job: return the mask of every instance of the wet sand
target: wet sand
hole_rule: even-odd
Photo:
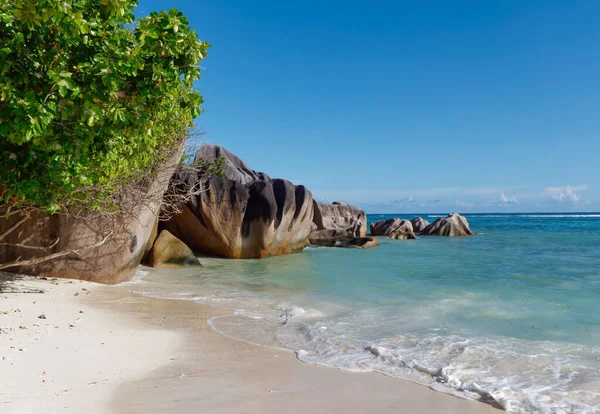
[[[227,314],[226,310],[191,302],[149,298],[128,292],[125,287],[111,287],[76,281],[48,281],[27,278],[3,284],[0,303],[0,337],[0,412],[38,412],[193,413],[498,413],[497,409],[480,402],[465,400],[431,390],[423,386],[373,373],[355,373],[306,364],[297,360],[293,352],[269,349],[225,337],[211,330],[206,322],[213,316]],[[45,293],[12,293],[6,286],[19,286],[20,291],[42,289]],[[43,313],[47,319],[37,318]]]

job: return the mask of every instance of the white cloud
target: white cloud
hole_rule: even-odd
[[[589,185],[583,185],[573,186],[568,185],[561,187],[548,187],[544,189],[544,195],[549,196],[554,200],[561,202],[567,202],[576,203],[580,201],[581,197],[578,193],[589,189]]]
[[[518,200],[513,196],[507,196],[502,192],[500,195],[500,203],[503,204],[519,204]]]
[[[426,188],[413,188],[383,189],[374,188],[332,189],[319,188],[315,185],[311,186],[305,183],[311,191],[315,197],[333,201],[341,199],[350,200],[356,203],[369,203],[396,202],[402,201],[409,202],[416,200],[428,202],[431,198],[433,203],[441,199],[449,199],[479,197],[489,197],[494,196],[505,190],[505,188],[491,187],[448,187]]]
[[[460,207],[464,207],[466,208],[473,207],[474,205],[473,203],[465,202],[457,199],[455,204]]]

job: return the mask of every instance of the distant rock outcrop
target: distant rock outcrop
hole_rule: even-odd
[[[213,176],[206,177],[201,173],[182,168],[175,172],[174,180],[179,188],[172,188],[171,191],[185,191],[199,185],[204,190],[194,195],[181,211],[162,226],[189,246],[192,250],[230,258],[258,258],[295,252],[304,248],[312,228],[313,206],[312,194],[303,186],[295,186],[291,182],[280,179],[257,180],[245,183]]]
[[[266,174],[261,172],[257,172],[253,170],[241,159],[223,147],[211,144],[204,144],[195,155],[194,166],[198,166],[202,160],[213,161],[222,156],[225,160],[224,171],[226,176],[230,179],[242,184],[246,184],[258,180],[268,180],[271,178]]]
[[[367,226],[366,213],[357,207],[341,202],[336,202],[329,204],[314,202],[314,215],[313,220],[317,227],[317,230],[335,230],[346,231],[354,237],[364,237],[367,233]]]
[[[166,230],[162,230],[155,242],[150,253],[149,260],[149,264],[154,267],[170,267],[193,266],[201,266],[200,262],[187,245]]]
[[[421,233],[430,223],[422,218],[418,217],[411,220],[410,221],[413,227],[414,234],[415,233]]]
[[[421,234],[424,235],[453,236],[461,236],[476,235],[471,230],[467,221],[466,218],[456,213],[453,213],[443,218],[439,218],[434,222],[422,230]]]
[[[387,236],[396,239],[416,239],[411,222],[410,221],[397,218],[392,218],[387,220],[371,223],[370,228],[372,236]]]

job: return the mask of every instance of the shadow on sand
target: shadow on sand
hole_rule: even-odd
[[[24,275],[8,273],[4,272],[0,272],[0,294],[13,293],[43,293],[45,292],[41,289],[30,288],[22,285],[19,281],[23,280]]]

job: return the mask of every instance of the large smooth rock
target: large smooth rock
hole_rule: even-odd
[[[162,226],[195,251],[230,258],[259,258],[296,252],[304,248],[312,228],[313,206],[312,194],[303,186],[295,186],[289,181],[278,179],[253,181],[246,184],[214,176],[205,177],[202,173],[179,167],[175,174],[173,182],[178,184],[169,191],[186,191],[190,188],[200,185],[203,190],[191,198],[179,212]]]
[[[150,253],[149,260],[150,265],[157,268],[191,266],[201,266],[200,262],[187,245],[166,230],[162,230],[155,242]]]
[[[329,204],[314,202],[314,215],[313,220],[317,227],[317,230],[337,230],[349,232],[353,237],[364,237],[367,233],[367,224],[366,213],[357,207],[341,202],[336,202]]]
[[[97,212],[88,212],[80,214],[75,217],[59,213],[51,215],[42,212],[34,213],[27,222],[20,226],[19,231],[11,234],[2,241],[10,245],[0,245],[0,264],[23,260],[35,259],[44,256],[66,252],[72,253],[34,265],[7,268],[6,271],[39,276],[78,279],[108,284],[120,283],[131,278],[144,255],[161,206],[163,195],[171,177],[183,154],[183,145],[159,168],[156,178],[145,187],[144,193],[136,194],[136,198],[124,196],[120,203],[121,212],[116,214],[104,214]],[[0,233],[4,232],[20,219],[20,215],[6,219],[0,219]],[[53,246],[46,251],[27,249],[14,245],[27,240],[27,245],[42,246]],[[95,247],[89,248],[98,244],[105,239],[104,243]]]
[[[430,223],[422,218],[418,217],[411,220],[410,221],[413,227],[414,234],[415,233],[421,233]]]
[[[195,155],[194,165],[197,165],[202,160],[214,161],[221,156],[223,156],[225,160],[224,170],[227,177],[242,184],[246,184],[258,180],[268,180],[271,178],[266,174],[261,172],[257,172],[253,170],[241,159],[223,147],[211,144],[204,144]]]
[[[411,222],[410,221],[397,218],[392,218],[387,220],[371,223],[370,228],[372,236],[387,236],[396,239],[416,239]]]
[[[156,241],[158,234],[159,221],[159,217],[157,216],[156,218],[147,242],[144,252],[143,257],[141,262],[144,264],[149,264],[150,253],[151,253],[155,241]]]
[[[443,218],[439,218],[434,222],[425,228],[421,233],[423,235],[452,236],[462,236],[475,235],[476,233],[472,232],[466,219],[466,218],[456,213],[453,213]]]

